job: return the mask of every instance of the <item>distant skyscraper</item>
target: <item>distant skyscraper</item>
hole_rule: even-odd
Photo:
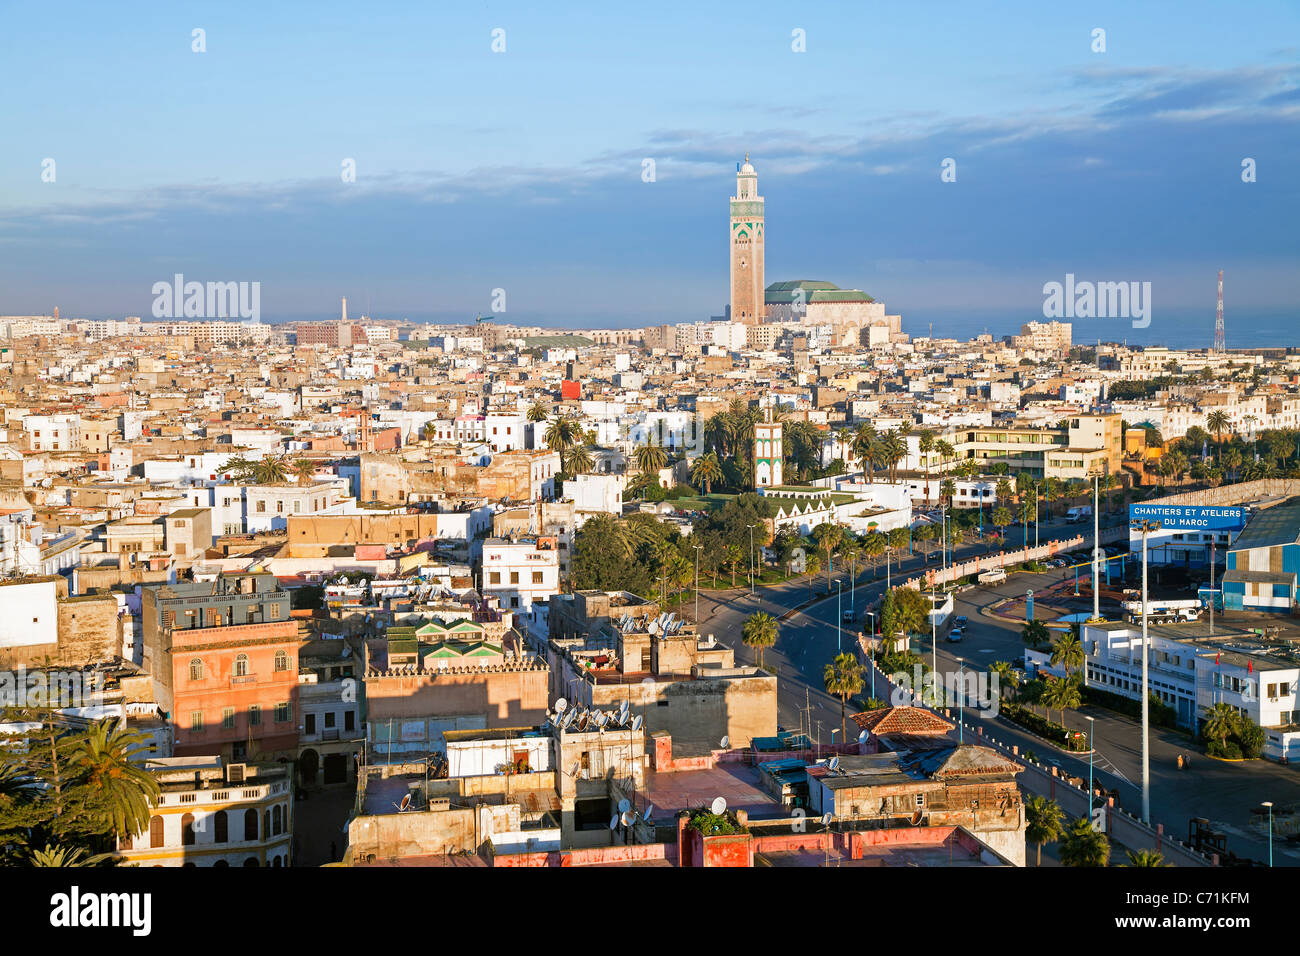
[[[764,318],[764,201],[757,191],[757,177],[747,152],[744,164],[738,165],[736,194],[730,200],[730,281],[731,321],[747,324],[759,324]]]

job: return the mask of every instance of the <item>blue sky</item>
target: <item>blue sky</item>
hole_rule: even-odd
[[[1300,299],[1300,9],[1292,2],[1050,5],[1012,2],[991,13],[969,4],[564,4],[562,13],[538,5],[317,4],[87,4],[5,6],[0,49],[0,313],[148,314],[153,283],[182,271],[188,279],[261,281],[263,318],[333,317],[340,297],[378,317],[456,320],[489,310],[494,287],[507,290],[507,322],[631,325],[692,320],[720,312],[727,295],[727,207],[737,159],[749,148],[768,207],[767,278],[819,278],[870,291],[906,324],[969,313],[1021,322],[1041,310],[1043,284],[1072,272],[1082,279],[1152,281],[1157,341],[1160,315],[1212,306],[1214,272],[1222,267],[1236,314],[1294,309]],[[1256,160],[1258,182],[1241,182],[1242,158]],[[940,162],[956,159],[957,182],[940,182]],[[191,52],[193,28],[206,30],[207,53]],[[356,159],[357,182],[340,181],[343,159]],[[41,182],[42,159],[56,160],[56,182]],[[491,52],[492,29],[505,29],[506,52]],[[1095,27],[1106,29],[1106,53],[1091,52]],[[806,53],[791,52],[793,29],[806,31]],[[643,159],[656,160],[656,182],[641,181]]]

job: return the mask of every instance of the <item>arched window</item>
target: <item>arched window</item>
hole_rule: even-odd
[[[272,825],[271,811],[268,809],[264,811],[263,826],[263,839],[268,838],[272,835],[271,823]]]
[[[221,810],[214,813],[214,842],[223,844],[229,842],[229,825],[227,811]]]
[[[258,838],[258,815],[255,809],[250,808],[245,812],[244,827],[244,839],[247,841],[256,841]]]
[[[235,657],[233,672],[233,676],[238,677],[243,677],[248,675],[248,659],[246,654],[240,653]]]
[[[150,848],[160,848],[164,846],[164,819],[160,816],[152,816],[150,819]]]
[[[279,835],[282,831],[282,808],[277,804],[273,809],[272,820],[272,834]]]
[[[281,859],[278,855],[273,858],[273,867],[281,867]]]
[[[191,813],[187,813],[182,816],[181,824],[182,828],[182,846],[193,846],[196,842],[194,822],[194,815]]]
[[[203,680],[204,674],[204,665],[201,658],[192,658],[189,664],[189,672],[190,680],[195,681]]]
[[[247,868],[247,867],[251,867],[255,868],[259,866],[258,860],[254,857],[250,857],[244,862],[243,866]]]
[[[289,670],[289,659],[287,653],[282,650],[276,652],[274,659],[274,669],[277,673]]]

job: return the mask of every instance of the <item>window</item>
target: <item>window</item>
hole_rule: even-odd
[[[256,503],[256,507],[255,509],[256,513],[266,513],[266,502],[263,500],[258,500]]]
[[[510,572],[510,582],[512,585],[516,585],[520,583],[519,572]]]
[[[498,585],[501,583],[501,577],[500,572],[490,572],[489,580],[491,584]]]
[[[283,513],[284,509],[284,504],[282,500],[276,500],[276,507],[277,513]]]
[[[334,728],[336,725],[336,714],[333,712],[328,712],[324,714],[324,727],[329,728]]]
[[[256,841],[258,838],[258,815],[255,809],[251,808],[245,811],[244,822],[244,841]]]
[[[195,681],[202,680],[204,676],[204,667],[202,659],[195,658],[190,660],[189,669],[190,680]]]
[[[544,575],[542,571],[533,571],[532,574],[532,584],[542,584]]]
[[[276,723],[281,723],[288,722],[291,718],[291,705],[287,702],[283,702],[276,705],[274,713],[274,719]]]
[[[162,817],[153,815],[150,819],[149,829],[150,833],[150,848],[160,848],[164,846],[164,821]]]
[[[182,829],[182,846],[193,846],[196,842],[195,838],[194,815],[191,813],[185,813],[182,817],[181,823]]]
[[[253,704],[249,706],[248,715],[248,721],[250,726],[261,726],[261,707],[257,704]]]
[[[214,842],[222,844],[229,842],[229,825],[227,812],[222,810],[216,812],[213,817],[214,825]]]
[[[273,809],[272,816],[272,834],[277,835],[282,834],[283,824],[283,812],[280,805],[276,805]]]
[[[916,806],[919,808],[924,807],[925,803],[925,797],[923,793],[918,793],[915,797]]]
[[[310,713],[305,715],[305,733],[309,735],[316,733],[316,715]]]
[[[278,672],[288,671],[289,667],[288,655],[285,651],[281,650],[276,652],[274,660],[274,670]],[[278,617],[279,605],[271,605],[276,612],[273,616]]]
[[[225,730],[233,730],[235,727],[235,709],[232,707],[225,707],[222,711],[222,728]]]
[[[190,729],[194,732],[202,732],[203,728],[203,711],[192,711],[190,714]]]
[[[349,710],[344,712],[344,729],[350,731],[355,730],[355,715],[353,711]]]
[[[236,656],[233,668],[233,676],[238,677],[244,677],[248,675],[248,656],[242,653]]]

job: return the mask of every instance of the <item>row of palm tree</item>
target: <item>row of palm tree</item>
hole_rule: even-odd
[[[305,484],[315,476],[318,466],[317,461],[301,456],[293,458],[268,454],[258,461],[240,457],[228,459],[222,469],[223,474],[229,475],[234,481],[251,481],[256,484],[278,484],[286,482],[291,475],[301,484]]]

